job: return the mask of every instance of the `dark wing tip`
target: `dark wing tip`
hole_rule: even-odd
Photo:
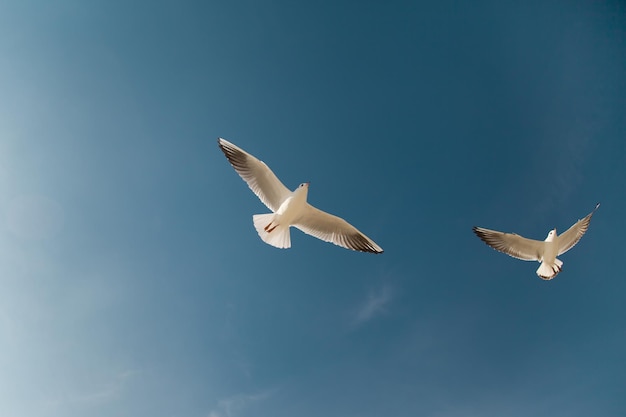
[[[226,150],[231,149],[233,148],[230,146],[230,142],[227,141],[222,138],[219,138],[217,139],[218,145],[222,151],[226,152]]]
[[[229,145],[230,145],[230,142],[220,137],[218,137],[217,140],[218,146],[222,149],[223,149]]]
[[[217,142],[219,147],[224,150],[226,149],[235,150],[236,150],[240,149],[230,142],[222,138],[218,138]]]
[[[358,251],[377,254],[383,253],[384,251],[374,243],[362,234],[359,233],[349,237],[345,243],[347,247],[353,250]]]
[[[484,241],[486,236],[484,229],[476,226],[475,225],[472,229],[472,230],[480,239]]]
[[[227,147],[225,140],[221,138],[218,138],[217,141],[219,147],[225,154],[226,152],[225,148]]]
[[[474,233],[487,245],[494,249],[500,251],[504,251],[504,249],[499,239],[498,239],[493,235],[489,233],[486,229],[474,226],[473,229]]]
[[[245,164],[247,159],[247,154],[239,148],[227,141],[221,138],[218,138],[218,145],[233,167],[238,170],[245,168]]]

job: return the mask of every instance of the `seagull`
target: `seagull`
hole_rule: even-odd
[[[563,262],[556,257],[566,252],[578,243],[589,227],[592,216],[601,204],[598,203],[592,212],[585,217],[579,220],[561,235],[557,235],[556,227],[550,231],[544,241],[532,240],[513,233],[506,233],[473,226],[473,231],[481,240],[494,249],[518,259],[542,262],[536,272],[539,277],[545,280],[552,280],[561,270]]]
[[[268,244],[278,248],[291,248],[290,233],[290,226],[294,226],[305,233],[342,247],[353,250],[372,253],[382,253],[383,249],[353,226],[343,219],[318,209],[307,203],[307,195],[309,187],[309,182],[302,183],[292,192],[282,183],[265,163],[233,144],[222,138],[218,138],[218,145],[230,163],[236,171],[263,203],[270,209],[272,213],[252,215],[254,226],[262,240]]]

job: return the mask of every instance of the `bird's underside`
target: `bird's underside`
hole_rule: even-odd
[[[552,279],[561,272],[563,262],[556,257],[566,252],[578,243],[588,229],[592,217],[599,206],[598,203],[593,211],[570,227],[567,231],[560,235],[556,234],[556,229],[551,230],[544,241],[529,239],[514,233],[506,233],[479,227],[473,227],[474,233],[487,245],[498,251],[521,260],[542,262],[536,273],[544,280]]]
[[[303,183],[293,192],[286,188],[266,164],[237,146],[225,140],[220,138],[217,143],[232,166],[249,187],[273,213],[253,215],[254,226],[263,241],[278,248],[289,248],[291,245],[289,227],[293,226],[308,234],[320,239],[351,250],[374,253],[382,253],[383,249],[353,226],[343,219],[318,209],[307,203],[306,199],[309,183]]]

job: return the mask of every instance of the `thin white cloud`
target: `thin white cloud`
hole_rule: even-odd
[[[266,399],[272,396],[277,391],[274,389],[252,394],[239,394],[219,400],[216,408],[209,412],[208,417],[236,417],[243,409],[248,407],[252,404]]]
[[[390,287],[385,285],[380,288],[379,290],[370,292],[366,301],[358,310],[355,315],[354,322],[355,325],[360,325],[371,320],[376,317],[387,312],[386,308],[392,299],[392,292]]]

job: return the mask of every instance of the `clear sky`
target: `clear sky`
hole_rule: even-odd
[[[0,416],[5,417],[309,417],[626,416],[626,243],[626,7],[619,1],[376,1],[54,1],[0,1]],[[268,211],[233,170],[216,144],[222,136],[266,162],[290,189],[310,180],[309,203],[349,221],[386,249],[382,256],[352,252],[292,230],[292,249],[280,251],[259,240],[250,216]],[[598,201],[602,203],[582,241],[563,257],[563,272],[548,283],[534,275],[538,264],[516,260],[486,247],[470,230],[476,225],[542,239],[553,226],[560,232],[590,212]]]

